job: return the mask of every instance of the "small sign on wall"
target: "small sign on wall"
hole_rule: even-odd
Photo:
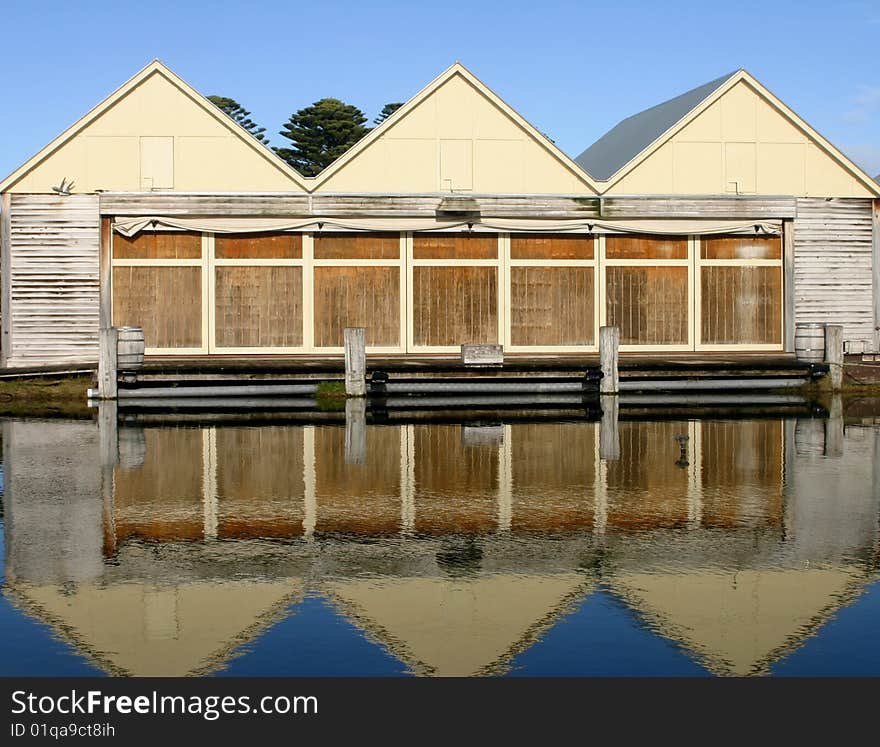
[[[496,344],[463,344],[461,347],[461,359],[463,364],[467,366],[499,366],[503,364],[503,346]]]

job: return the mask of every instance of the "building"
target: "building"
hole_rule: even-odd
[[[454,353],[462,343],[502,343],[509,354],[595,352],[601,324],[620,327],[622,352],[793,351],[796,322],[842,323],[848,350],[878,350],[880,322],[880,186],[745,70],[738,70],[621,122],[573,160],[460,64],[450,67],[329,167],[312,179],[298,174],[160,62],[151,63],[2,182],[2,365],[97,361],[99,328],[114,325],[141,326],[149,355],[340,354],[344,326],[366,326],[368,351],[391,354]],[[72,195],[56,190],[73,182]]]

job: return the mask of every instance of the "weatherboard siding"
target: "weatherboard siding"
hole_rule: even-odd
[[[844,339],[848,344],[864,341],[867,350],[874,346],[875,327],[872,270],[873,239],[872,234],[872,201],[867,199],[837,199],[805,198],[798,200],[798,218],[794,221],[795,283],[795,314],[797,323],[819,323],[840,324],[844,326]]]
[[[8,201],[8,230],[4,232],[4,260],[3,311],[4,320],[3,363],[8,366],[96,361],[98,356],[99,304],[99,259],[100,233],[98,197],[93,195],[52,196],[46,195],[11,195]]]

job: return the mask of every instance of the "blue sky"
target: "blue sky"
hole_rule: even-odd
[[[620,119],[734,69],[744,66],[810,123],[873,174],[880,172],[880,3],[867,1],[819,2],[665,2],[458,2],[290,2],[165,1],[127,2],[0,0],[0,91],[5,125],[0,131],[0,175],[6,175],[152,59],[158,57],[203,93],[231,96],[245,105],[278,145],[283,140],[276,134],[290,113],[327,95],[358,105],[372,118],[387,101],[405,100],[458,59],[568,153],[575,156]]]

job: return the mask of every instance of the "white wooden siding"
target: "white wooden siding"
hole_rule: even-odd
[[[4,314],[8,314],[8,333],[5,337],[4,365],[11,366],[98,361],[100,223],[98,197],[94,195],[51,196],[13,194],[9,203],[9,248],[3,254],[9,258],[8,284],[4,284]]]
[[[867,350],[874,346],[874,321],[872,278],[872,204],[870,199],[846,199],[798,198],[798,211],[794,226],[795,317],[797,323],[809,322],[839,324],[844,325],[844,340],[850,345],[863,341]]]

